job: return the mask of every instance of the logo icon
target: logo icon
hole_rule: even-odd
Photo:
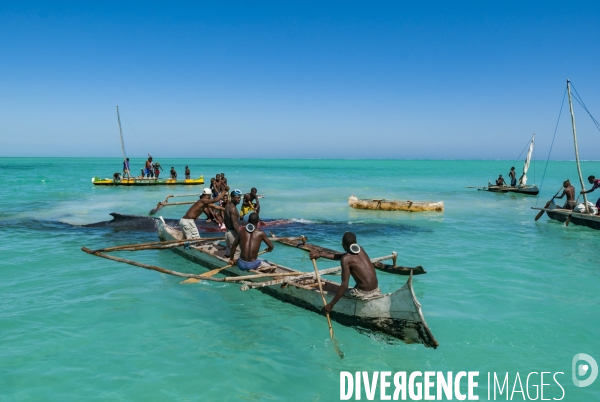
[[[598,375],[598,366],[596,361],[589,355],[583,353],[579,353],[573,357],[572,366],[572,378],[575,386],[580,387],[586,387],[590,385],[594,382]],[[583,377],[588,374],[590,373],[588,378],[584,380],[579,380],[578,377]],[[582,363],[581,361],[585,361],[587,363]]]

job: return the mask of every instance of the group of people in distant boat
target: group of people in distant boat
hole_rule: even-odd
[[[516,174],[514,166],[512,166],[509,172],[510,184],[511,187],[515,187],[517,184]],[[506,186],[508,185],[502,175],[499,175],[498,179],[496,179],[496,185],[499,186]],[[520,175],[522,176],[518,179],[519,186],[520,185],[524,184],[522,182],[524,175]]]
[[[145,162],[144,168],[142,168],[140,174],[136,179],[159,179],[160,173],[163,169],[159,162],[153,162],[153,158],[149,155],[148,159]],[[119,172],[113,173],[113,178],[116,182],[126,178],[131,178],[130,163],[129,158],[125,158],[127,159],[123,162],[123,176]],[[177,173],[174,167],[171,167],[170,172],[170,179],[177,180]],[[191,173],[189,166],[185,166],[185,179],[188,180],[191,178]]]
[[[562,208],[564,209],[573,210],[577,205],[577,201],[575,198],[575,189],[568,179],[563,182],[563,193],[559,196],[554,196],[553,199],[561,199],[566,197],[566,202]],[[593,175],[588,176],[588,181],[593,187],[589,190],[581,190],[579,194],[585,194],[590,193],[594,191],[600,187],[600,179],[595,179],[597,178]],[[598,210],[598,215],[600,215],[600,198],[598,198],[595,205]]]

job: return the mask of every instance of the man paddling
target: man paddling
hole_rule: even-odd
[[[209,188],[205,188],[199,200],[194,203],[187,212],[180,220],[179,222],[185,238],[187,239],[200,238],[195,221],[205,211],[206,207],[220,209],[220,206],[213,206],[212,204],[220,201],[224,195],[222,192],[217,198],[211,198],[211,191]]]
[[[242,207],[240,213],[240,220],[244,220],[243,219],[245,215],[252,211],[258,214],[260,213],[260,205],[257,193],[257,189],[253,187],[250,192],[244,195]]]
[[[588,182],[594,186],[591,189],[587,191],[583,190],[582,189],[581,194],[585,194],[593,192],[596,189],[600,188],[600,179],[596,179],[594,175],[592,175],[588,177]],[[598,208],[598,215],[600,215],[600,198],[599,198],[596,203],[596,208]]]
[[[230,264],[233,265],[235,264],[234,256],[238,245],[240,246],[240,254],[236,265],[242,270],[251,270],[263,267],[270,267],[271,265],[267,262],[258,258],[259,249],[263,241],[268,245],[267,251],[270,252],[275,248],[272,243],[264,232],[258,228],[259,217],[257,213],[251,213],[248,220],[250,222],[244,227],[239,228],[238,234],[235,239],[231,247],[230,254]]]
[[[224,217],[224,223],[227,230],[225,235],[226,245],[225,257],[229,259],[231,248],[237,236],[238,236],[239,228],[239,214],[236,206],[240,203],[242,192],[236,189],[230,193],[229,200],[225,206]]]
[[[317,259],[321,257],[333,260],[340,260],[342,269],[341,282],[339,289],[332,300],[323,309],[324,313],[329,313],[333,309],[335,305],[344,295],[364,300],[368,300],[380,296],[381,292],[378,286],[378,280],[374,267],[365,251],[357,244],[356,235],[351,232],[346,232],[342,239],[342,245],[346,253],[322,253],[315,251],[311,251],[310,256],[311,259]],[[348,288],[350,275],[355,280],[356,286],[348,291]]]
[[[552,197],[557,199],[561,199],[566,196],[567,200],[564,206],[563,205],[563,209],[573,210],[573,209],[576,205],[575,196],[574,198],[575,193],[575,189],[571,184],[569,180],[567,180],[563,182],[563,185],[564,189],[561,195],[562,196]]]

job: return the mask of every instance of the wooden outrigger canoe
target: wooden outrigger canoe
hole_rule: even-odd
[[[539,194],[539,188],[535,185],[513,186],[504,186],[492,185],[490,182],[487,187],[478,188],[478,190],[483,191],[495,192],[502,193],[506,193],[508,192],[535,196]]]
[[[531,207],[534,209],[546,212],[549,218],[561,222],[566,222],[566,224],[572,223],[575,225],[586,226],[596,230],[600,230],[600,216],[591,214],[589,213],[577,212],[557,206],[553,201],[551,200],[546,208]]]
[[[272,240],[285,245],[301,249],[308,252],[315,251],[322,253],[336,254],[341,252],[335,250],[329,249],[313,244],[307,243],[308,238],[304,236],[296,237],[278,237],[269,232],[271,240]],[[383,272],[399,275],[418,275],[427,273],[422,266],[410,267],[397,266],[396,263],[397,253],[393,251],[392,256],[393,265],[386,264],[381,261],[376,262],[373,264],[376,269]]]
[[[427,347],[435,348],[439,345],[429,328],[426,322],[412,285],[412,274],[399,290],[368,300],[362,300],[346,296],[339,300],[330,315],[332,319],[343,325],[364,328],[383,333],[408,343],[420,343]],[[300,274],[300,271],[272,263],[275,275],[285,277],[272,280],[262,277],[247,282],[242,289],[254,288],[277,299],[320,314],[323,305],[314,273]],[[210,270],[215,269],[227,264],[229,260],[224,257],[225,247],[217,242],[212,243],[170,248],[177,254]],[[169,226],[161,218],[156,221],[160,241],[179,240],[183,238],[182,232]],[[338,283],[321,278],[325,297],[329,303],[339,288]],[[228,276],[246,276],[249,271],[243,271],[236,267],[231,267],[220,272]],[[337,267],[332,269],[320,270],[321,274],[337,271],[341,268]],[[286,273],[297,276],[285,276]]]
[[[353,195],[348,198],[348,203],[350,207],[358,209],[394,211],[421,212],[426,212],[430,211],[435,212],[444,212],[444,202],[442,201],[437,202],[427,201],[394,200],[376,199],[369,200],[365,199],[359,199]]]
[[[166,185],[200,185],[205,183],[202,175],[196,179],[189,179],[179,180],[167,178],[162,179],[144,178],[124,178],[120,180],[116,180],[108,178],[93,177],[91,182],[95,185],[108,186],[143,186]]]

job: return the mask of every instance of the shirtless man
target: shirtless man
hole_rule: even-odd
[[[160,171],[163,170],[162,167],[159,162],[157,162],[153,164],[154,172],[156,180],[157,178],[158,180],[160,173]]]
[[[211,205],[220,201],[224,194],[220,194],[217,198],[211,198],[211,189],[205,188],[199,200],[194,203],[183,217],[179,221],[181,228],[186,239],[200,238],[200,236],[196,226],[195,221],[207,208],[214,208],[218,209],[222,207]]]
[[[573,209],[576,205],[575,196],[574,198],[575,193],[575,189],[571,184],[569,180],[567,180],[563,182],[563,185],[564,189],[561,195],[562,196],[553,197],[557,199],[561,199],[565,196],[567,197],[567,201],[563,207],[563,209],[573,210]]]
[[[339,260],[341,263],[342,270],[340,287],[331,302],[323,307],[323,312],[328,313],[333,309],[335,305],[344,295],[365,300],[379,296],[381,292],[378,286],[378,280],[374,267],[365,251],[356,243],[356,234],[347,231],[342,238],[342,245],[346,253],[333,254],[327,253],[320,253],[316,251],[311,251],[310,258],[315,259],[322,257],[333,260]],[[352,289],[348,290],[349,279],[351,275],[357,285]]]
[[[592,175],[588,177],[588,182],[594,186],[591,189],[587,191],[583,190],[582,189],[581,194],[585,194],[593,192],[596,189],[600,188],[600,179],[596,179],[595,176]],[[596,203],[596,208],[598,208],[598,215],[600,215],[600,198],[599,198]]]
[[[510,182],[511,187],[515,187],[516,185],[517,180],[516,179],[516,175],[514,166],[512,167],[511,168],[509,174]]]
[[[502,186],[506,185],[504,178],[503,179],[502,175],[499,175],[498,179],[496,181],[496,185],[498,186]]]
[[[185,166],[185,179],[187,180],[191,179],[190,178],[191,173],[189,167],[187,166]]]
[[[130,165],[129,158],[125,158],[127,159],[123,162],[123,178],[127,177],[128,178],[132,177],[131,176],[130,171]]]
[[[258,214],[251,213],[248,220],[250,222],[244,227],[240,228],[236,237],[231,247],[230,254],[230,264],[235,265],[234,257],[238,244],[240,247],[240,254],[236,265],[242,270],[248,270],[257,269],[261,267],[270,266],[267,262],[257,258],[261,244],[263,241],[268,245],[267,252],[273,251],[274,246],[265,233],[257,227],[259,220]]]
[[[235,188],[230,194],[229,201],[225,204],[224,217],[224,224],[227,230],[225,235],[226,247],[225,257],[229,259],[231,248],[235,239],[238,235],[239,229],[239,214],[236,206],[240,203],[242,192]]]
[[[257,194],[257,189],[253,187],[250,193],[245,194],[244,197],[242,207],[240,213],[240,220],[244,220],[243,219],[245,215],[252,211],[258,214],[260,213],[260,207],[259,200]]]
[[[170,177],[171,179],[175,179],[176,181],[177,177],[177,174],[174,168],[175,167],[171,167],[170,172]]]
[[[150,155],[145,164],[144,172],[146,176],[147,177],[149,178],[153,176],[153,170],[152,161],[153,159]]]

